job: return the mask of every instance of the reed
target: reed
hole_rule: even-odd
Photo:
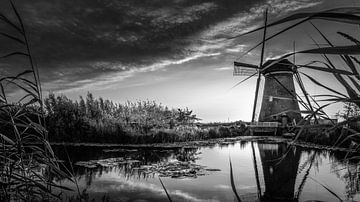
[[[0,22],[14,30],[16,34],[10,34],[0,31],[0,35],[23,47],[21,51],[14,51],[0,57],[0,59],[5,59],[11,57],[25,57],[28,61],[29,68],[19,73],[15,76],[1,76],[0,81],[0,160],[0,183],[0,201],[33,201],[42,200],[49,201],[60,197],[55,193],[55,189],[60,190],[64,189],[70,190],[53,182],[54,176],[59,176],[67,178],[67,174],[60,170],[58,162],[47,139],[47,131],[44,125],[44,115],[42,97],[42,92],[38,69],[34,64],[30,48],[29,41],[22,19],[13,2],[9,1],[17,21],[13,21],[0,12]],[[9,88],[14,91],[20,91],[22,97],[15,101],[10,101],[8,92]]]
[[[229,156],[229,160],[230,174],[230,181],[232,190],[235,196],[237,201],[240,202],[241,202],[240,196],[239,196],[237,192],[234,178],[233,171],[232,163],[230,158]]]
[[[158,178],[162,186],[162,187],[164,190],[169,201],[170,202],[172,202],[172,200],[167,190],[160,177]]]

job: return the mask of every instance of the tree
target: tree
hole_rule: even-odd
[[[81,109],[79,109],[82,116],[84,116],[86,113],[86,105],[84,100],[82,96],[80,96],[79,108]]]
[[[338,116],[339,116],[344,119],[347,120],[352,117],[360,116],[360,107],[356,104],[352,102],[346,102],[343,109],[343,112],[338,114]]]

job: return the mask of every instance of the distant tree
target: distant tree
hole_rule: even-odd
[[[104,105],[104,101],[102,97],[100,97],[99,100],[99,104],[101,111],[104,111],[105,107]]]
[[[352,102],[346,102],[343,108],[343,112],[339,113],[338,112],[338,116],[346,120],[352,117],[359,116],[360,116],[360,107],[356,104]]]
[[[86,105],[84,100],[82,96],[80,96],[79,106],[79,110],[82,116],[85,116],[86,114]]]
[[[195,114],[191,114],[193,113],[193,111],[188,109],[188,108],[184,109],[178,109],[178,112],[176,120],[181,124],[192,124],[196,121],[201,119],[197,118]]]

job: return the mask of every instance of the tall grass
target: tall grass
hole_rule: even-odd
[[[16,34],[10,34],[0,31],[1,36],[21,46],[23,50],[16,50],[0,57],[0,59],[5,59],[11,57],[23,57],[27,59],[29,68],[19,73],[15,76],[1,76],[0,81],[0,173],[0,201],[13,201],[17,200],[28,201],[44,200],[49,201],[59,197],[54,191],[54,188],[67,189],[53,182],[53,177],[56,176],[68,177],[65,173],[60,170],[59,165],[47,139],[47,131],[44,125],[44,118],[42,97],[42,93],[38,70],[33,61],[33,57],[31,53],[28,37],[21,17],[12,1],[9,1],[16,20],[15,22],[0,12],[0,22],[13,30]],[[8,90],[10,89],[21,93],[21,98],[15,101],[10,101]]]

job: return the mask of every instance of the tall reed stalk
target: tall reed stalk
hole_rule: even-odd
[[[0,82],[0,169],[0,201],[35,201],[42,200],[49,201],[59,197],[54,188],[59,189],[67,189],[53,182],[54,176],[68,177],[65,173],[60,170],[58,162],[47,139],[47,131],[44,125],[44,118],[42,96],[42,92],[38,69],[34,64],[28,37],[22,19],[13,2],[9,1],[16,20],[15,22],[0,12],[0,22],[6,25],[8,29],[15,31],[15,34],[6,33],[0,30],[0,35],[18,45],[22,46],[22,50],[16,50],[0,57],[0,59],[4,59],[12,57],[25,57],[28,61],[28,68],[14,76],[0,76]],[[9,90],[21,94],[21,98],[17,100],[9,100]]]

